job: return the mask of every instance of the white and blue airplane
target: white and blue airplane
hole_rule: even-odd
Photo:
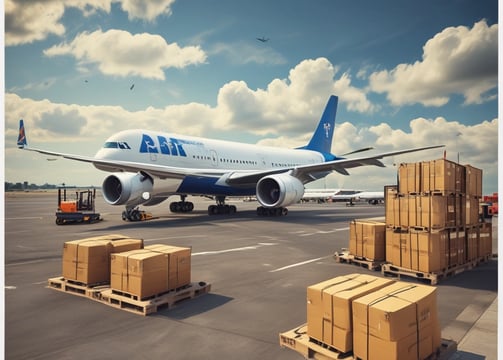
[[[307,145],[299,148],[289,149],[218,140],[145,130],[127,130],[111,135],[94,157],[82,156],[32,148],[27,145],[24,123],[21,119],[17,144],[19,148],[44,154],[93,164],[97,169],[112,173],[103,180],[102,193],[107,204],[126,206],[122,216],[124,220],[139,220],[140,214],[139,205],[149,206],[158,204],[175,194],[182,199],[169,205],[172,212],[191,212],[194,207],[193,203],[185,200],[188,195],[208,196],[216,198],[216,204],[208,207],[208,214],[236,213],[236,206],[224,204],[227,196],[255,196],[260,204],[256,213],[261,216],[287,215],[288,211],[286,207],[299,201],[304,194],[305,184],[322,178],[334,171],[349,176],[347,169],[366,165],[385,166],[379,159],[386,157],[445,146],[439,145],[390,152],[364,157],[349,158],[334,156],[331,151],[338,97],[333,95],[329,99],[315,132]],[[343,155],[354,154],[360,150]]]

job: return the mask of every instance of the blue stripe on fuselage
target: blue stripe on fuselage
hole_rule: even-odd
[[[215,185],[219,178],[209,177],[186,176],[177,190],[178,193],[198,195],[196,194],[207,195],[239,196],[248,196],[255,195],[256,187],[244,188],[236,188],[227,186]]]

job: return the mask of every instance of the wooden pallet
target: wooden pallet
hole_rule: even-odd
[[[386,261],[379,261],[363,258],[365,257],[359,257],[349,253],[348,251],[343,250],[341,253],[337,252],[334,253],[334,258],[336,262],[341,263],[345,263],[357,265],[368,269],[369,270],[377,271],[381,269],[381,267]]]
[[[350,360],[356,360],[352,353],[341,353],[326,344],[323,344],[312,342],[307,334],[307,325],[305,324],[289,331],[279,334],[279,340],[280,346],[294,350],[303,356],[307,359],[335,360],[339,359]],[[448,360],[457,350],[457,342],[450,340],[442,339],[440,348],[434,353],[429,356],[427,360]]]
[[[101,284],[93,286],[67,280],[62,277],[48,279],[48,288],[71,294],[89,298],[107,305],[145,316],[156,312],[162,308],[170,308],[181,301],[193,298],[210,292],[212,285],[204,282],[194,282],[185,287],[162,294],[148,298],[147,300],[140,300],[136,297],[125,293],[117,293],[111,289],[109,284]]]
[[[93,294],[92,298],[97,301],[101,302],[110,306],[145,316],[156,312],[162,308],[171,308],[176,304],[184,300],[191,299],[200,295],[208,293],[211,289],[211,285],[203,282],[192,283],[188,286],[179,290],[174,290],[167,293],[156,296],[147,300],[139,300],[127,294],[118,294],[109,288]]]
[[[381,271],[382,275],[397,276],[400,280],[401,276],[413,278],[423,281],[427,281],[432,285],[437,285],[439,281],[471,269],[483,263],[487,262],[490,258],[490,256],[485,256],[467,262],[467,263],[450,267],[441,271],[433,272],[423,272],[401,267],[388,263],[382,265]]]
[[[109,283],[103,283],[90,285],[78,282],[72,280],[68,280],[62,277],[57,277],[48,279],[48,287],[56,290],[77,295],[85,297],[92,297],[95,293],[103,290],[109,288]]]

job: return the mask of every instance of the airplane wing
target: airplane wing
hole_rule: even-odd
[[[273,171],[263,171],[251,173],[233,173],[227,178],[226,182],[231,185],[242,185],[255,183],[264,176],[291,171],[291,175],[299,179],[305,184],[318,179],[317,174],[335,171],[344,175],[349,175],[348,169],[361,166],[372,165],[382,167],[386,166],[379,160],[388,157],[414,152],[443,147],[446,145],[436,145],[425,147],[417,148],[395,151],[378,154],[371,156],[348,159],[339,159],[322,163],[301,166],[291,169],[277,169]]]

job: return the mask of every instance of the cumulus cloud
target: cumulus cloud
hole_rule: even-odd
[[[465,104],[478,104],[492,99],[496,96],[487,95],[489,91],[493,90],[497,87],[498,73],[498,24],[488,26],[485,20],[481,20],[470,29],[464,26],[446,28],[427,42],[423,48],[422,61],[417,61],[413,64],[401,64],[390,71],[386,70],[370,74],[370,90],[380,93],[386,93],[389,101],[394,105],[400,106],[406,104],[420,103],[426,106],[442,106],[448,102],[452,94],[462,94],[465,98]]]
[[[291,134],[295,132],[307,132],[312,130],[312,119],[320,117],[328,98],[332,94],[339,94],[339,103],[345,103],[349,111],[372,112],[376,108],[367,98],[364,91],[351,85],[351,78],[346,72],[336,79],[338,70],[325,58],[318,58],[303,61],[291,70],[287,79],[275,79],[269,83],[266,89],[251,90],[244,81],[233,81],[226,84],[220,89],[218,96],[218,106],[226,109],[227,114],[230,118],[228,126],[245,130],[260,135],[264,135],[270,132],[273,127],[279,132]]]
[[[120,3],[122,10],[128,13],[128,18],[132,20],[136,19],[148,21],[153,21],[158,17],[163,15],[168,16],[172,14],[171,7],[176,0],[157,0],[153,1],[131,0],[70,0],[66,1],[52,0],[6,0],[5,5],[5,46],[14,46],[29,43],[46,39],[50,35],[64,36],[65,32],[65,28],[61,21],[66,8],[77,8],[86,16],[91,16],[97,11],[102,11],[110,14],[112,3]]]
[[[64,26],[60,23],[65,8],[63,2],[20,1],[10,0],[6,0],[5,5],[5,45],[8,46],[23,44],[45,39],[47,36],[52,34],[60,36],[64,34],[65,30]]]
[[[165,80],[164,69],[172,67],[177,68],[183,68],[190,65],[200,64],[206,62],[206,54],[197,46],[180,47],[177,43],[168,44],[162,36],[145,33],[134,35],[126,31],[118,30],[110,30],[105,32],[98,30],[91,33],[85,32],[78,35],[72,42],[59,44],[45,50],[44,54],[49,57],[67,55],[71,55],[79,61],[79,66],[90,64],[96,64],[101,72],[106,75],[125,76],[135,75],[146,78]]]

